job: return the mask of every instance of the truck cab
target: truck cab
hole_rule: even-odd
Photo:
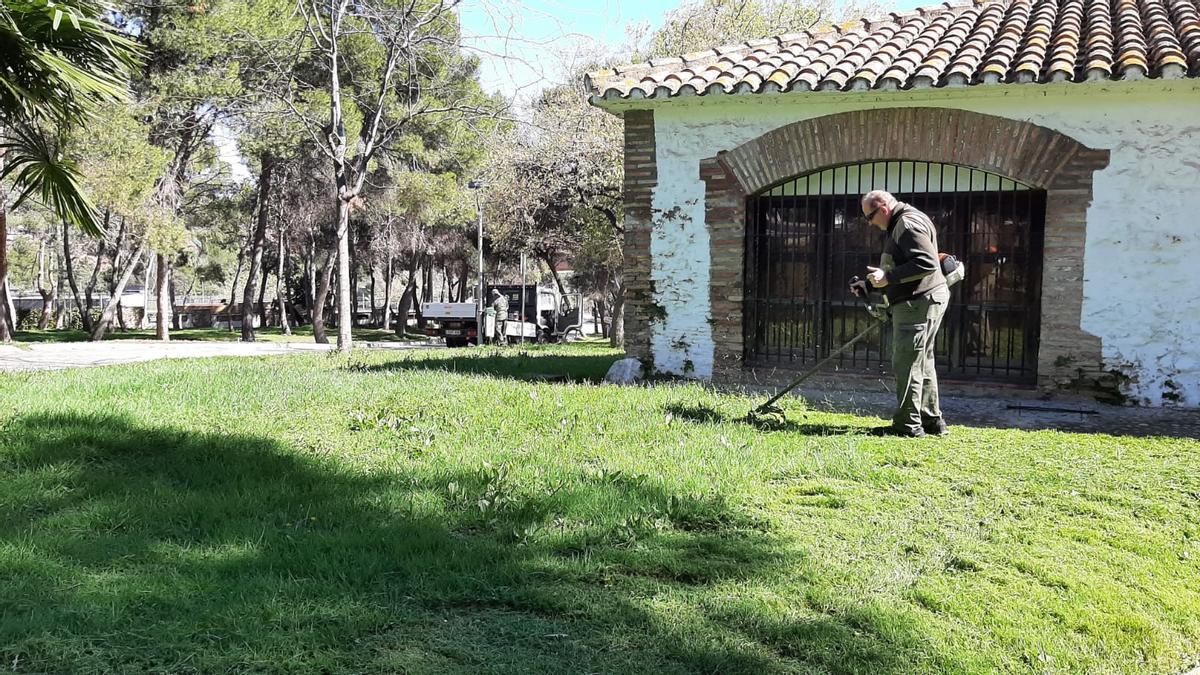
[[[571,335],[580,336],[582,324],[582,296],[578,293],[560,293],[553,288],[516,284],[496,284],[488,287],[487,293],[489,297],[493,288],[508,298],[508,315],[504,330],[507,341],[552,342],[567,340]]]

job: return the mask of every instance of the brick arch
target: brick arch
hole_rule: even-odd
[[[737,376],[743,368],[743,332],[745,207],[747,198],[783,181],[833,166],[883,160],[911,160],[955,164],[1000,174],[1048,191],[1043,258],[1043,286],[1056,290],[1043,304],[1038,371],[1039,388],[1049,389],[1101,374],[1099,339],[1081,330],[1083,263],[1087,209],[1092,200],[1092,174],[1108,166],[1109,150],[1089,148],[1067,135],[1032,123],[957,109],[912,107],[853,111],[799,121],[776,129],[699,163],[700,178],[706,183],[706,226],[710,236],[710,300],[714,347],[714,370],[724,378]]]
[[[1031,123],[963,110],[940,108],[897,108],[853,111],[804,120],[776,129],[719,155],[722,162],[749,195],[782,181],[836,165],[891,159],[940,162],[972,167],[1014,178],[1035,187],[1050,190],[1072,178],[1070,169],[1079,158],[1107,162],[1108,150],[1093,151],[1065,134]]]

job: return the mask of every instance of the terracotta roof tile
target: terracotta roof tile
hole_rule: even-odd
[[[1192,0],[1169,0],[1168,5],[1172,25],[1176,27],[1182,47],[1187,59],[1190,72],[1194,73],[1200,69],[1200,12]]]
[[[1194,0],[963,0],[802,33],[762,39],[590,74],[589,83],[595,95],[605,98],[666,98],[690,95],[828,90],[847,91],[1008,83],[1190,77],[1200,77],[1200,10]]]
[[[1106,79],[1112,76],[1113,70],[1115,42],[1111,16],[1109,9],[1109,0],[1088,0],[1086,11],[1087,21],[1087,38],[1084,45],[1084,75],[1089,79]]]
[[[1020,48],[1022,37],[1029,22],[1031,13],[1029,0],[1016,0],[1011,6],[1004,21],[1000,26],[991,50],[984,60],[980,73],[982,83],[994,83],[1004,80],[1015,62],[1015,58]]]

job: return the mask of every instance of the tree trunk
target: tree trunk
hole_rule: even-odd
[[[338,298],[338,291],[337,264],[336,253],[334,256],[330,287],[329,293],[331,298],[328,305],[325,309],[330,312],[329,317],[334,323],[336,328],[337,317],[339,313]],[[335,341],[337,332],[335,329]]]
[[[623,316],[624,314],[624,289],[623,284],[617,283],[613,293],[611,320],[609,332],[610,346],[615,348],[623,346],[624,334]]]
[[[113,277],[108,285],[110,297],[117,297],[117,309],[116,316],[119,327],[123,330],[127,330],[120,295],[114,293],[117,282],[115,275],[120,262],[120,253],[124,245],[126,219],[122,217],[112,255]],[[99,280],[99,276],[104,260],[107,255],[108,250],[105,240],[100,240],[98,244],[96,264],[93,270],[93,274],[85,291],[85,295],[89,309],[89,315],[92,302],[92,295]],[[147,301],[149,290],[148,284],[150,269],[147,265],[142,294],[143,300],[143,310],[140,323],[144,325],[148,318]],[[136,259],[132,262],[136,268]]]
[[[397,327],[395,331],[398,336],[404,336],[406,333],[408,313],[412,307],[416,296],[416,288],[415,277],[410,276],[406,287],[399,302],[397,323]]]
[[[93,267],[93,271],[85,288],[84,295],[89,309],[93,303],[93,295],[99,280],[99,274],[106,256],[107,248],[106,244],[104,240],[99,240],[97,248],[96,262]],[[121,243],[119,238],[115,245],[113,262],[114,268],[119,262],[119,258]]]
[[[72,253],[70,249],[70,226],[65,220],[62,225],[63,233],[64,261],[67,279],[77,308],[80,313],[83,329],[90,334],[94,328],[90,315],[90,307],[84,305],[80,293],[74,272]]]
[[[279,309],[280,323],[283,335],[292,335],[287,311],[285,275],[285,233],[281,220],[279,235],[276,281],[276,292]]]
[[[177,295],[177,287],[174,274],[170,273],[168,280],[168,290],[170,299],[171,323],[171,329],[177,331],[181,329],[181,314],[178,310]]]
[[[8,283],[7,276],[0,278],[0,304],[3,308],[3,321],[5,333],[9,336],[9,340],[0,340],[0,342],[11,342],[12,336],[15,332],[16,328],[16,315],[15,306],[8,291]]]
[[[306,292],[305,296],[309,323],[313,321],[316,294],[318,282],[319,271],[317,263],[317,256],[316,252],[315,239],[310,235],[309,241],[308,254],[306,260]]]
[[[119,298],[116,313],[116,318],[119,329],[123,332],[128,331],[128,328],[124,313],[124,306]],[[143,297],[145,297],[145,290],[143,293]]]
[[[192,298],[196,285],[197,281],[194,276],[189,283],[189,285],[182,295],[182,303],[185,308],[187,307],[189,298]],[[178,329],[183,329],[182,318],[177,310],[175,303],[174,295],[172,301],[173,302],[172,313],[173,311],[174,326]],[[190,328],[195,328],[194,323]],[[173,280],[176,278],[172,275]],[[174,286],[172,291],[174,294]]]
[[[338,328],[337,349],[342,352],[349,352],[352,347],[352,335],[351,331],[354,312],[351,300],[349,233],[349,203],[339,197],[337,201],[337,214],[338,218],[337,233],[338,258],[337,262],[338,274]],[[339,187],[339,194],[344,193],[344,181]]]
[[[163,341],[169,341],[170,313],[171,308],[168,285],[170,269],[165,255],[159,252],[156,256],[156,271],[155,278],[157,319],[156,324],[156,339]]]
[[[416,284],[417,260],[415,256],[410,260],[406,281],[406,286],[400,300],[397,312],[397,326],[395,330],[396,334],[402,337],[406,334],[408,313],[416,297]]]
[[[85,331],[91,333],[95,328],[95,323],[92,319],[90,312],[93,302],[93,294],[98,283],[100,271],[107,253],[107,242],[102,239],[97,242],[97,250],[96,261],[90,278],[84,292],[85,303],[81,305],[81,323]],[[113,265],[115,266],[118,262],[124,227],[124,217],[114,250]],[[66,254],[70,255],[67,243],[68,226],[64,222],[64,250]],[[105,224],[107,232],[111,216],[107,209],[105,215]],[[76,301],[79,305],[78,293],[76,291]],[[72,286],[74,291],[73,274],[72,276]]]
[[[154,271],[154,267],[151,263],[154,255],[152,251],[147,251],[147,258],[144,268],[142,300],[142,311],[139,321],[138,329],[144,330],[149,328],[149,311],[151,299],[151,286],[150,282]],[[121,316],[120,311],[120,305],[118,300],[118,320]]]
[[[7,192],[0,181],[0,283],[7,278]],[[7,302],[0,303],[0,343],[10,343],[13,337],[9,327],[10,318]],[[0,152],[0,170],[3,170],[3,154]]]
[[[36,287],[42,299],[42,310],[36,327],[40,330],[46,330],[49,325],[55,300],[55,286],[46,283],[49,275],[48,267],[46,262],[47,252],[46,240],[42,238],[39,242],[39,247],[37,255],[37,270]]]
[[[90,338],[93,341],[99,341],[103,339],[111,324],[120,298],[137,265],[137,263],[146,247],[146,242],[144,238],[135,252],[131,257],[127,267],[120,278],[116,286],[116,291],[109,300],[94,328]],[[146,263],[149,267],[149,255]]]
[[[384,282],[384,302],[382,323],[382,327],[385,331],[391,328],[392,314],[391,308],[394,270],[394,258],[389,255],[386,264]]]
[[[258,314],[255,304],[255,289],[259,274],[262,270],[262,263],[269,212],[268,206],[275,160],[269,153],[263,153],[260,158],[262,168],[259,182],[257,219],[248,243],[249,259],[249,267],[242,299],[242,321],[241,334],[243,342],[251,342],[255,340],[254,324]]]
[[[265,302],[265,294],[269,280],[269,274],[264,265],[261,276],[257,295],[255,308],[257,315],[260,319],[260,327],[264,327],[268,326]]]
[[[244,246],[239,246],[239,248],[235,270],[235,274],[233,278],[227,302],[227,306],[226,310],[229,323],[229,329],[233,331],[232,320],[232,308],[236,302],[238,283],[243,267],[246,249]]]
[[[354,228],[348,228],[348,249],[350,253],[350,293],[352,313],[351,314],[351,327],[358,325],[357,317],[359,280],[360,265],[357,256],[357,250],[355,232]]]
[[[371,311],[370,324],[374,327],[378,315],[376,289],[376,271],[373,264],[369,267],[370,279],[370,303]]]
[[[108,282],[108,292],[112,297],[116,298],[116,325],[123,331],[130,329],[125,323],[125,304],[121,301],[124,294],[116,292],[116,276]],[[116,258],[121,258],[120,239],[119,237],[116,245]],[[146,290],[143,286],[142,292],[144,298]]]
[[[59,261],[54,270],[55,278],[55,288],[56,300],[53,320],[55,330],[64,330],[64,315],[65,315],[63,298],[64,292],[64,284],[63,280],[64,270],[60,256]]]
[[[325,305],[330,288],[332,273],[335,261],[332,253],[322,266],[318,274],[319,278],[314,298],[312,311],[314,339],[316,343],[328,344],[328,339],[325,332],[325,324],[324,313]]]
[[[563,282],[559,274],[555,268],[556,267],[555,263],[550,254],[547,252],[539,254],[539,256],[546,264],[555,282],[560,294],[566,294],[567,291]]]
[[[16,330],[17,315],[14,301],[10,292],[7,275],[0,279],[0,293],[3,297],[3,304],[5,308],[5,325],[11,336]]]

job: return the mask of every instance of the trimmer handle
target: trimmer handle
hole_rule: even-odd
[[[852,294],[869,302],[869,293],[870,289],[866,280],[854,275],[849,283],[849,287]]]
[[[886,320],[886,310],[881,307],[878,307],[872,302],[870,293],[871,289],[866,279],[855,276],[849,281],[849,287],[852,294],[861,299],[864,303],[866,311],[874,317],[882,320]]]

